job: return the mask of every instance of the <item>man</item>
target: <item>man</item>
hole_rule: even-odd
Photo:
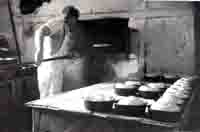
[[[68,6],[63,9],[63,16],[50,20],[45,24],[41,26],[35,33],[35,45],[36,49],[35,56],[35,61],[38,66],[38,79],[40,95],[41,98],[59,93],[65,91],[74,89],[83,86],[83,81],[81,77],[80,73],[82,66],[82,59],[77,59],[75,62],[79,62],[75,66],[73,57],[77,58],[79,54],[76,49],[77,43],[78,37],[77,39],[78,34],[77,21],[79,16],[79,12],[74,6]],[[72,70],[69,71],[70,67]]]

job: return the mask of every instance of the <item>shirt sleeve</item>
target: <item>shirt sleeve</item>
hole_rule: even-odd
[[[44,25],[46,28],[47,26],[49,30],[48,33],[49,31],[49,36],[50,36],[58,32],[63,28],[64,20],[63,18],[59,17],[60,18],[55,18],[50,20],[45,24]]]

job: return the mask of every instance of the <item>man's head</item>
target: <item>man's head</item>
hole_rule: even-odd
[[[65,18],[64,17],[65,22],[71,24],[76,23],[77,19],[78,20],[80,13],[78,9],[73,6],[68,6],[64,7],[64,8],[62,12]]]

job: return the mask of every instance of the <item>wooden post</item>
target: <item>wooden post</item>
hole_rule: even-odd
[[[12,1],[8,0],[8,7],[10,18],[12,28],[15,42],[16,46],[17,53],[18,57],[18,62],[21,66],[22,61],[21,60],[21,56],[19,44],[17,37],[17,34],[15,25],[14,21],[13,14],[11,6],[11,2]]]

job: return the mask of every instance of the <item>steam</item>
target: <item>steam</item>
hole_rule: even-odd
[[[116,62],[118,63],[112,64],[112,66],[115,72],[116,76],[116,78],[127,78],[131,76],[131,77],[140,78],[138,77],[142,76],[141,64],[140,65],[137,59],[133,59],[127,60],[125,59],[123,60]]]

